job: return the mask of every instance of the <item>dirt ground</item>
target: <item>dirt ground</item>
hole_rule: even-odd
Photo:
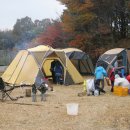
[[[99,96],[78,96],[78,93],[80,93],[84,90],[82,85],[78,85],[66,86],[55,85],[54,88],[54,92],[50,91],[49,90],[46,94],[46,98],[47,100],[43,102],[40,101],[40,93],[37,94],[37,102],[32,102],[32,101],[31,97],[28,97],[20,98],[16,101],[11,101],[9,100],[4,102],[0,102],[0,130],[130,130],[130,96],[123,97],[119,97],[114,95],[110,92],[110,88],[109,86],[105,86],[106,94],[102,94]],[[66,108],[66,104],[69,103],[78,103],[79,105],[79,112],[77,116],[73,116],[67,115]],[[17,88],[12,92],[12,96],[15,97],[20,96],[24,96],[25,89]]]

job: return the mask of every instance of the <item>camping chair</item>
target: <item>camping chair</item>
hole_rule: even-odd
[[[14,86],[10,86],[9,84],[4,82],[2,78],[0,76],[0,93],[1,95],[0,100],[3,101],[7,99],[9,97],[13,102],[13,100],[17,100],[17,98],[15,98],[15,99],[10,96],[10,94],[14,88]],[[8,88],[8,89],[7,90],[7,88]]]

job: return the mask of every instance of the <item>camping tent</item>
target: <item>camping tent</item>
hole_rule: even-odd
[[[130,58],[129,60],[130,54],[130,50],[123,48],[114,48],[116,49],[112,49],[107,51],[99,57],[98,62],[97,60],[97,65],[100,64],[104,65],[103,66],[107,71],[109,74],[110,69],[114,67],[117,67],[115,63],[118,62],[118,67],[125,66],[126,73],[127,72],[129,72],[130,64]]]
[[[51,74],[50,70],[50,66],[51,62],[55,59],[59,60],[62,65],[64,69],[64,84],[72,84],[81,83],[83,82],[83,78],[75,67],[66,55],[64,51],[62,50],[60,50],[54,49],[48,46],[41,45],[27,50],[21,50],[16,56],[7,69],[2,76],[3,80],[8,83],[16,85],[25,84],[34,84],[36,78],[40,70],[42,72],[45,77],[49,77]]]
[[[93,74],[94,70],[94,68],[91,60],[88,54],[78,49],[74,48],[67,48],[62,50],[65,52],[67,56],[71,61],[78,71],[82,74]]]
[[[28,50],[22,50],[19,52],[11,63],[3,74],[2,77],[5,82],[15,85],[27,84],[31,84],[30,85],[34,83],[38,73],[39,73],[40,67],[41,69],[40,63],[37,62],[36,59],[33,54],[33,51],[37,51],[42,54],[39,57],[39,59],[43,59],[41,58],[46,55],[46,53],[50,48],[46,46],[45,47],[41,46],[36,47],[38,48],[32,48],[32,51]]]

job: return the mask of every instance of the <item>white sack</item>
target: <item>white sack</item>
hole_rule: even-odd
[[[129,90],[130,88],[130,84],[127,79],[118,77],[118,78],[115,79],[114,86],[117,86],[128,87]]]
[[[90,92],[95,91],[94,79],[88,79],[87,81],[86,79],[87,90],[87,94],[90,94]]]

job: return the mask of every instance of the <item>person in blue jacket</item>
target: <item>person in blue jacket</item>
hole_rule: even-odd
[[[98,64],[95,70],[95,81],[96,79],[95,83],[95,87],[101,91],[101,92],[105,93],[104,88],[104,77],[108,76],[107,75],[107,72],[106,71],[102,66],[100,63],[99,66]],[[101,83],[101,88],[100,86]]]
[[[54,70],[56,78],[56,84],[60,84],[61,83],[60,78],[62,77],[63,73],[63,68],[60,62],[59,62],[57,59],[56,64],[54,68]]]

